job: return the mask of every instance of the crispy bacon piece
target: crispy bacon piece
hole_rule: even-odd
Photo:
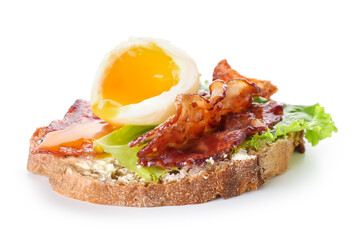
[[[62,120],[58,120],[52,121],[45,131],[45,135],[48,133],[56,131],[63,130],[73,125],[81,124],[87,122],[94,121],[98,122],[106,127],[108,131],[113,129],[112,127],[92,113],[91,107],[89,102],[85,100],[78,99],[69,109]],[[93,146],[93,141],[89,139],[80,139],[73,144],[79,147],[73,147],[59,146],[57,150],[50,150],[39,148],[34,149],[32,153],[43,153],[56,155],[63,156],[73,156],[82,155],[86,156],[95,154]]]
[[[236,79],[225,82],[218,80],[213,82],[210,86],[210,98],[208,99],[197,94],[181,94],[176,97],[177,113],[165,122],[152,131],[145,134],[128,144],[131,147],[142,144],[148,141],[150,141],[146,146],[139,151],[138,157],[142,157],[148,155],[156,157],[168,147],[182,148],[188,140],[198,138],[207,133],[211,132],[219,126],[221,120],[221,116],[230,112],[242,112],[248,108],[252,101],[252,94],[259,91],[255,84],[250,83],[244,79]]]
[[[225,119],[227,115],[235,113],[238,114],[244,113],[252,103],[252,98],[260,96],[269,99],[272,94],[277,91],[277,88],[269,82],[252,79],[248,80],[234,70],[227,64],[226,60],[222,60],[214,70],[214,80],[210,86],[210,96],[185,94],[178,95],[176,99],[177,113],[155,129],[143,135],[129,143],[129,147],[140,146],[145,143],[150,142],[138,152],[139,161],[144,166],[151,166],[172,167],[190,163],[185,158],[186,153],[191,159],[199,159],[206,157],[206,153],[201,155],[201,149],[209,149],[209,153],[207,157],[211,157],[213,152],[222,153],[228,150],[238,142],[243,141],[247,135],[253,132],[262,131],[269,127],[269,123],[252,129],[251,125],[256,121],[260,122],[255,119],[240,121],[249,123],[232,132],[230,128],[224,131],[220,130],[224,128],[221,123],[224,118],[224,124],[230,122]],[[210,148],[205,144],[210,141],[220,143],[220,146],[224,146],[224,151],[218,147]],[[248,115],[241,115],[247,119]],[[194,157],[189,156],[192,153]]]
[[[251,78],[247,78],[241,75],[228,64],[226,59],[222,60],[221,60],[215,68],[213,74],[213,81],[219,79],[224,81],[228,81],[232,79],[244,78],[248,81],[252,83],[255,83],[261,90],[261,92],[254,95],[253,93],[253,97],[258,97],[260,96],[265,98],[269,100],[271,95],[278,91],[278,88],[272,84],[271,83],[270,81],[264,81],[256,79]]]
[[[156,157],[152,154],[140,157],[139,162],[142,165],[147,167],[156,166],[165,168],[180,167],[193,164],[198,165],[203,164],[205,160],[211,157],[215,160],[223,157],[224,155],[229,153],[230,149],[242,143],[246,137],[265,130],[272,127],[278,122],[282,120],[283,110],[283,105],[273,101],[271,101],[265,104],[260,104],[254,103],[248,108],[246,112],[240,113],[229,113],[223,117],[220,125],[220,129],[212,133],[205,134],[200,138],[196,139],[192,139],[185,144],[183,148],[179,148],[168,146]]]

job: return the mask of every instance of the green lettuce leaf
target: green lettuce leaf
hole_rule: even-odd
[[[125,126],[93,142],[95,146],[100,147],[107,153],[111,154],[119,163],[121,165],[135,172],[147,181],[152,181],[157,182],[160,177],[164,176],[167,170],[165,169],[154,167],[141,167],[137,165],[138,158],[136,154],[142,147],[136,147],[130,148],[127,144],[131,141],[148,131],[154,128],[156,126],[129,126]]]
[[[257,133],[246,140],[242,145],[244,147],[249,146],[253,147],[257,149],[260,145],[266,142],[271,142],[275,140],[280,137],[286,136],[289,132],[295,132],[305,130],[305,137],[313,146],[317,145],[319,141],[331,136],[332,132],[336,132],[338,131],[332,119],[330,114],[324,112],[324,108],[317,104],[309,106],[297,105],[292,105],[286,104],[284,108],[284,115],[282,121],[277,124],[273,129],[269,129],[265,132],[261,133]],[[254,101],[259,102],[265,102],[261,99],[254,99]]]

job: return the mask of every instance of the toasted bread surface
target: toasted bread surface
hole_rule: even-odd
[[[45,133],[45,128],[38,128],[30,140],[30,150],[27,169],[34,173],[49,176],[49,180],[54,190],[68,197],[99,204],[118,205],[136,207],[151,207],[173,205],[195,204],[207,202],[219,196],[226,198],[241,195],[244,191],[256,190],[268,179],[287,170],[289,160],[295,148],[303,150],[303,132],[292,133],[285,138],[265,146],[260,147],[258,151],[249,150],[249,159],[228,160],[217,162],[211,166],[201,167],[197,174],[188,174],[180,179],[169,181],[161,181],[157,183],[149,183],[137,181],[119,181],[103,179],[98,176],[88,174],[82,169],[78,167],[77,163],[95,161],[91,159],[83,159],[79,157],[65,157],[48,154],[33,154],[32,151],[40,142]]]

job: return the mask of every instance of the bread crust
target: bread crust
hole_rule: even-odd
[[[49,180],[54,190],[68,197],[99,204],[130,206],[131,207],[151,207],[173,205],[195,204],[207,202],[219,196],[223,197],[224,199],[240,195],[244,192],[257,189],[268,179],[286,171],[289,160],[295,148],[302,150],[303,142],[302,137],[304,133],[300,132],[289,134],[287,138],[259,148],[259,151],[250,150],[249,154],[257,157],[240,161],[230,161],[225,164],[221,164],[208,171],[203,171],[195,176],[188,176],[178,181],[163,183],[154,183],[144,184],[136,182],[131,182],[127,184],[118,182],[106,182],[99,179],[84,175],[64,157],[55,156],[48,154],[33,154],[32,151],[39,143],[39,141],[45,132],[45,128],[39,128],[33,135],[30,141],[30,150],[28,162],[28,170],[35,173],[49,176]]]

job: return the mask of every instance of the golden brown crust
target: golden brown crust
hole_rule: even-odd
[[[300,137],[304,132],[289,135],[286,139],[276,141],[275,143],[260,148],[258,152],[254,151],[248,152],[258,157],[242,161],[232,161],[219,165],[211,171],[203,171],[195,176],[189,176],[174,182],[153,184],[151,183],[147,185],[135,182],[131,182],[127,184],[116,182],[105,182],[98,179],[83,175],[80,171],[67,161],[67,158],[59,157],[53,157],[49,155],[41,154],[34,154],[30,153],[28,163],[28,170],[32,172],[49,176],[49,180],[54,190],[66,196],[99,204],[117,205],[137,207],[149,207],[203,203],[216,198],[218,196],[228,198],[239,195],[246,191],[255,190],[260,186],[268,179],[276,175],[284,172],[287,168],[289,160],[295,148],[301,144]],[[31,140],[31,149],[36,145],[38,140],[42,133],[42,127],[36,131]]]

